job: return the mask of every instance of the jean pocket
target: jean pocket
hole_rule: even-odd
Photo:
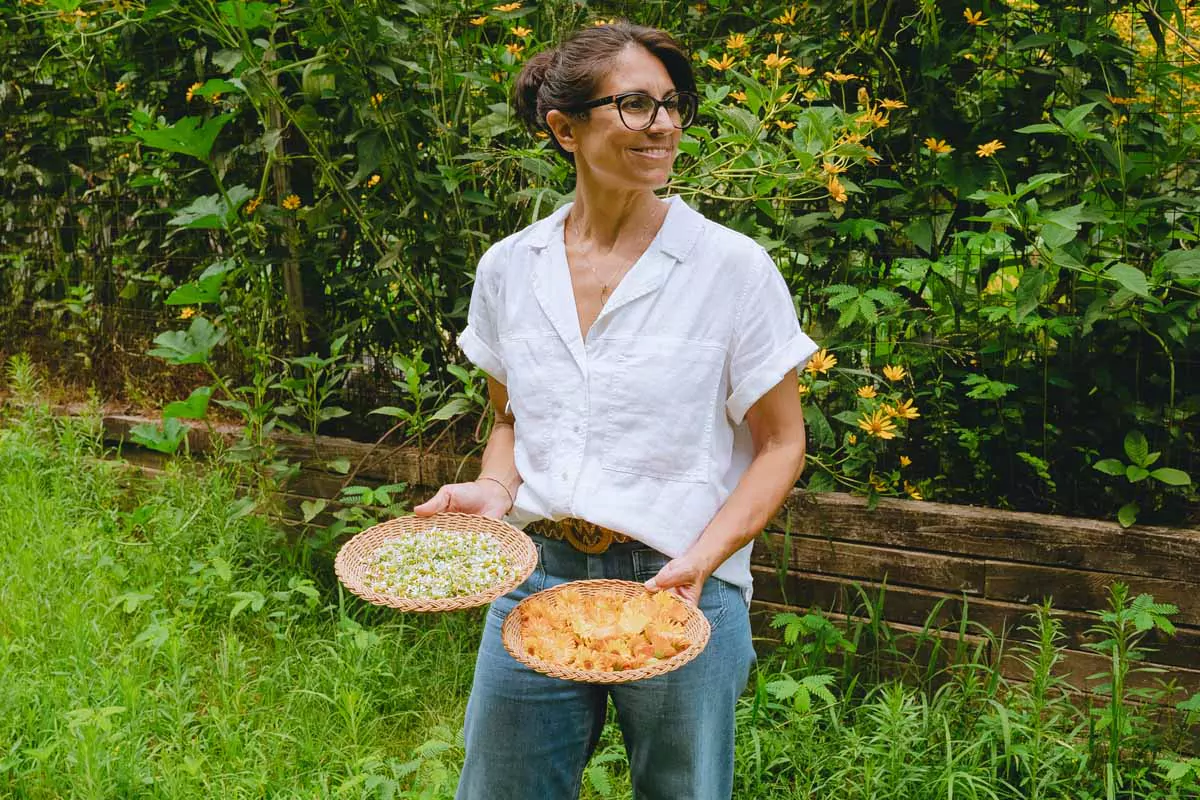
[[[706,582],[702,591],[699,607],[709,621],[711,626],[715,627],[725,615],[731,602],[744,602],[738,597],[730,597],[731,592],[741,592],[737,588],[719,579],[710,577]],[[642,548],[632,552],[634,578],[639,582],[644,583],[655,576],[672,559],[664,554],[651,548]]]

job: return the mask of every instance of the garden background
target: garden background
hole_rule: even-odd
[[[133,0],[4,0],[0,5],[0,346],[13,396],[68,401],[85,396],[150,413],[159,421],[133,427],[131,439],[168,454],[189,447],[188,424],[239,423],[223,455],[268,490],[299,472],[272,433],[333,434],[468,457],[488,435],[483,376],[456,351],[476,262],[486,247],[570,199],[570,170],[509,113],[511,83],[526,57],[574,29],[620,16],[672,30],[694,55],[703,98],[700,121],[685,134],[672,192],[768,247],[792,289],[801,323],[825,348],[802,375],[811,457],[800,485],[808,490],[943,501],[1183,527],[1196,525],[1200,375],[1198,87],[1200,10],[1167,0],[1136,2],[743,2],[533,3]],[[239,589],[230,625],[263,610],[252,631],[303,651],[334,634],[320,627],[311,571],[332,540],[395,508],[403,487],[356,486],[350,461],[332,456],[326,466],[344,477],[337,515],[286,556],[226,540],[250,509],[209,486],[217,505],[201,513],[222,535],[178,592],[190,599],[182,618],[124,582],[162,566],[151,560],[120,577],[122,613],[153,615],[137,645],[180,661],[179,626],[207,624],[249,562],[275,564]],[[1098,716],[1056,717],[1063,729],[1040,728],[1051,683],[1032,682],[1037,736],[1089,743],[1042,787],[1025,752],[985,764],[1020,797],[1107,789],[1182,795],[1200,779],[1200,763],[1155,767],[1162,739],[1125,750],[1121,738],[1154,730],[1150,718],[1123,719],[1123,695]],[[749,724],[758,761],[739,761],[746,786],[788,781],[785,742],[754,726],[772,697],[807,725],[823,687],[856,695],[852,668],[831,677],[824,659],[847,651],[817,616],[783,621],[802,672],[759,683]],[[345,724],[358,770],[320,780],[386,796],[413,780],[365,742],[352,686],[332,677],[351,660],[362,682],[395,680],[371,637],[339,603],[336,654],[320,687]],[[65,765],[18,736],[0,774],[42,775],[44,797],[57,791],[41,765],[55,765],[100,796],[142,777],[102,758],[127,700],[67,718],[67,734],[93,748]],[[185,504],[175,482],[144,496],[104,499],[107,477],[72,487],[34,480],[109,533],[154,538]],[[62,474],[85,469],[79,435],[37,419],[20,421],[5,440],[14,498],[38,458]],[[965,758],[1013,747],[1012,730],[984,740],[968,721],[1005,727],[1008,716],[978,718],[979,701],[1003,695],[994,677],[984,694],[953,695],[947,718]],[[892,715],[879,755],[898,740],[910,696],[887,689],[853,713]],[[441,732],[412,768],[433,797],[454,733]],[[1112,613],[1141,633],[1162,628],[1165,611],[1121,597]],[[422,641],[473,637],[471,626],[400,622],[397,629]],[[206,786],[201,764],[184,743],[171,753],[179,786]],[[910,772],[869,797],[933,787],[928,773]],[[452,691],[449,710],[400,702],[396,715],[455,715]],[[588,777],[598,797],[616,765],[615,756]],[[1048,615],[1037,626],[1050,654],[1059,640]],[[302,509],[303,522],[324,521],[322,500]],[[82,609],[74,645],[88,641]],[[828,752],[854,752],[831,734]],[[32,524],[11,509],[13,530]]]

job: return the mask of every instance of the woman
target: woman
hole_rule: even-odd
[[[548,132],[552,143],[576,168],[575,202],[491,247],[478,265],[468,321],[459,345],[486,374],[496,418],[477,481],[444,486],[415,513],[458,511],[505,518],[532,533],[540,561],[529,581],[489,609],[466,718],[466,760],[457,796],[466,800],[555,800],[578,797],[582,772],[604,725],[608,696],[613,699],[629,756],[635,797],[653,800],[707,800],[732,796],[735,706],[754,659],[748,619],[750,544],[781,504],[802,469],[805,443],[796,372],[817,347],[799,328],[789,292],[766,252],[754,242],[699,215],[677,197],[661,201],[654,192],[667,183],[681,134],[696,114],[695,82],[686,54],[662,31],[621,22],[578,32],[559,47],[530,59],[516,81],[516,111],[531,128]],[[602,577],[640,580],[652,590],[671,590],[700,607],[712,624],[711,642],[697,659],[667,675],[613,687],[572,683],[531,672],[501,647],[500,624],[517,601],[531,593],[570,580]]]

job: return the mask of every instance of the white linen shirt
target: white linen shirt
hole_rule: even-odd
[[[515,426],[515,465],[523,481],[507,520],[520,527],[538,519],[579,518],[624,533],[675,559],[692,545],[735,488],[755,453],[745,416],[749,408],[791,370],[799,369],[818,348],[800,329],[790,292],[767,252],[749,238],[705,218],[676,196],[655,239],[618,285],[583,340],[580,330],[565,248],[564,224],[570,205],[491,246],[478,265],[466,328],[458,339],[466,357],[506,387]],[[750,543],[717,568],[715,575],[751,593]]]

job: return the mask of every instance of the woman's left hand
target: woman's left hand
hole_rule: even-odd
[[[706,568],[695,559],[686,554],[666,563],[658,573],[644,584],[651,591],[669,590],[690,603],[698,606],[705,581],[711,573],[711,569]]]

